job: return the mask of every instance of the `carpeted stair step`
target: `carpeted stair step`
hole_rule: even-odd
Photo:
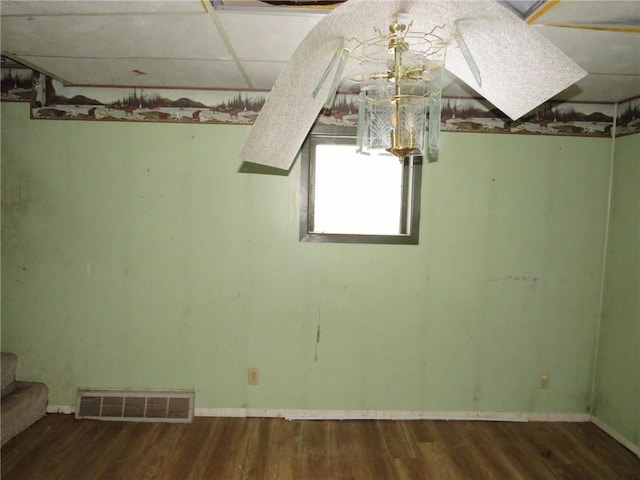
[[[14,391],[3,398],[1,402],[1,444],[3,445],[18,434],[45,415],[46,411],[48,392],[46,387],[43,383],[25,382],[15,382],[16,387]]]
[[[45,415],[48,398],[48,391],[46,386],[42,383],[16,381],[16,372],[17,358],[16,354],[1,352],[0,362],[2,394],[0,417],[1,445],[3,445]]]

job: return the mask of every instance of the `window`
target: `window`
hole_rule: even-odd
[[[365,155],[356,153],[355,129],[316,128],[309,135],[303,146],[301,154],[302,167],[301,188],[300,241],[316,242],[418,244],[422,157],[406,157],[402,163],[392,155]]]

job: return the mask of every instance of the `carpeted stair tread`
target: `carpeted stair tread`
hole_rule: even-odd
[[[15,387],[14,391],[2,398],[1,405],[1,442],[2,446],[12,438],[45,415],[46,411],[48,393],[47,388],[43,383],[27,382],[14,382]]]

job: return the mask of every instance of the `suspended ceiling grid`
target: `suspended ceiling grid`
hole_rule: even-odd
[[[130,86],[172,88],[269,90],[299,43],[320,20],[328,9],[277,8],[254,0],[217,0],[218,10],[208,0],[102,1],[59,1],[1,0],[1,54],[70,84],[96,86]],[[505,2],[520,8],[527,3],[535,8],[526,15],[530,24],[589,73],[587,77],[554,98],[564,100],[613,103],[640,96],[640,1],[580,0]],[[474,97],[478,94],[449,74],[444,96]],[[524,78],[523,82],[537,81]]]

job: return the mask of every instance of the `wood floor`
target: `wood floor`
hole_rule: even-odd
[[[239,418],[196,418],[192,424],[150,424],[76,420],[70,415],[49,415],[3,446],[1,453],[1,475],[3,480],[102,480],[122,480],[163,479],[180,480],[285,479],[308,480],[358,479],[369,480],[400,479],[471,480],[490,479],[507,480],[526,479],[601,480],[640,479],[640,459],[591,423],[522,423],[463,421],[289,421],[281,419]]]

